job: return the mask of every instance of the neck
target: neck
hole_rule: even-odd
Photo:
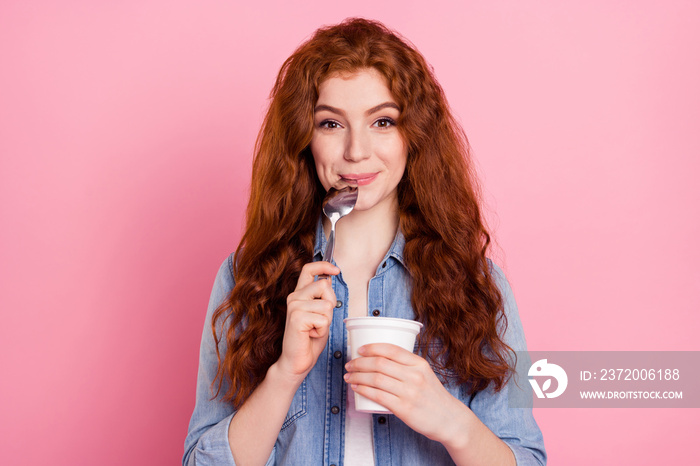
[[[383,206],[378,205],[369,210],[352,212],[337,222],[336,227],[335,261],[342,270],[344,266],[353,267],[362,264],[373,271],[375,270],[389,249],[395,237],[399,222],[398,203],[395,199]],[[324,230],[327,236],[330,231],[330,222],[324,217]]]

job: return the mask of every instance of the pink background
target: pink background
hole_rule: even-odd
[[[494,253],[513,285],[531,350],[698,350],[699,221],[700,87],[700,5],[690,1],[393,1],[320,2],[315,9],[278,0],[263,2],[153,0],[52,2],[42,0],[5,2],[0,7],[0,450],[5,465],[177,465],[193,403],[199,341],[210,288],[218,266],[238,242],[248,186],[251,152],[269,91],[281,63],[316,27],[356,15],[378,18],[407,36],[430,61],[473,145],[498,246]],[[687,464],[700,429],[699,411],[688,409],[537,410],[552,465],[627,464]]]

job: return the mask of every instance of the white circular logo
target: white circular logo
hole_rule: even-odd
[[[528,372],[529,381],[534,391],[538,398],[555,398],[561,395],[566,389],[568,382],[568,378],[566,373],[563,368],[555,364],[548,363],[546,359],[542,359],[533,363]],[[542,386],[538,384],[537,380],[531,377],[547,377]],[[556,379],[557,383],[556,390],[548,392],[551,387],[552,378]]]

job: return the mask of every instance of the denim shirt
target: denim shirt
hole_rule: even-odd
[[[343,321],[348,314],[348,290],[341,274],[331,280],[337,301],[326,347],[294,396],[267,465],[343,465],[344,437],[347,385],[343,379],[347,337]],[[218,399],[212,399],[211,385],[216,373],[217,360],[211,326],[212,313],[229,295],[234,285],[233,272],[233,254],[223,262],[217,275],[211,295],[201,342],[195,406],[186,438],[183,465],[235,465],[228,439],[228,428],[235,411],[231,405]],[[497,394],[490,387],[473,395],[468,394],[464,386],[449,383],[445,386],[450,393],[467,405],[486,426],[512,449],[518,465],[545,465],[546,457],[542,434],[532,415],[532,410],[527,408],[510,408],[508,404],[509,392],[522,389],[524,379],[521,374],[520,383],[516,385],[514,376]],[[376,465],[431,465],[454,464],[443,445],[415,432],[394,415],[374,414],[372,424]],[[368,285],[368,314],[409,319],[415,318],[410,299],[411,291],[409,279],[403,260],[404,237],[399,230],[386,256]],[[515,351],[526,351],[525,338],[511,289],[501,270],[492,263],[492,275],[502,294],[507,323],[502,339]],[[314,260],[321,260],[326,241],[320,219],[317,226]],[[218,344],[221,355],[226,354],[225,341]],[[222,393],[229,387],[223,385]]]

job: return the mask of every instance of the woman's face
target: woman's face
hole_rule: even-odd
[[[407,159],[407,148],[396,125],[401,111],[389,90],[382,75],[373,69],[365,69],[349,75],[333,76],[320,83],[319,96],[314,113],[314,127],[311,144],[317,175],[325,189],[342,187],[348,182],[358,183],[360,195],[355,210],[367,210],[379,205],[391,206],[397,199],[397,186],[404,173]]]

